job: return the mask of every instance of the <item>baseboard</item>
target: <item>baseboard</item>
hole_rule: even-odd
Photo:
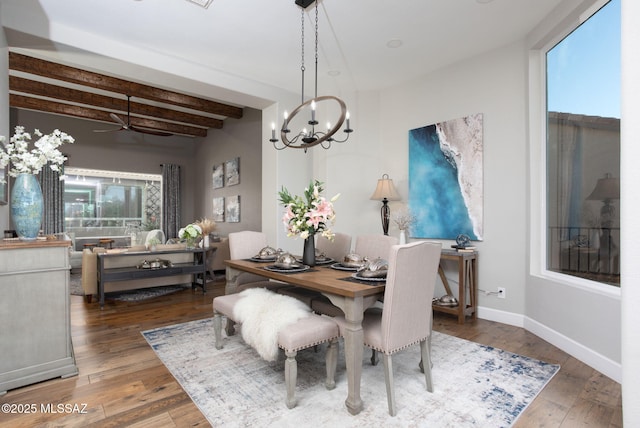
[[[498,310],[491,308],[482,307],[478,307],[478,317],[486,320],[498,322],[518,327],[524,328],[524,316],[519,314]]]
[[[537,321],[523,315],[498,310],[490,308],[478,307],[478,317],[486,320],[498,322],[523,328],[541,338],[615,381],[621,384],[622,376],[621,364],[614,361],[602,355],[566,336],[542,324]]]
[[[615,381],[621,384],[622,380],[622,365],[598,353],[568,337],[557,332],[533,319],[525,318],[525,329],[540,337],[555,346],[561,349],[574,357]]]

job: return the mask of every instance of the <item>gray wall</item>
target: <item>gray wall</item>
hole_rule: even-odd
[[[261,231],[261,212],[262,196],[261,191],[262,175],[261,112],[255,109],[245,108],[243,118],[238,120],[230,119],[225,120],[223,129],[217,130],[213,129],[209,130],[208,136],[197,143],[195,158],[195,167],[196,183],[194,189],[196,195],[195,204],[195,219],[203,217],[212,218],[213,211],[212,204],[212,197],[219,197],[240,196],[240,223],[218,222],[215,229],[222,237],[231,232],[246,230]],[[213,189],[212,180],[212,170],[214,165],[233,159],[239,157],[240,183],[236,185]]]

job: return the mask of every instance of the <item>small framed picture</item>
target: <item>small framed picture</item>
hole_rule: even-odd
[[[240,183],[239,158],[235,158],[225,162],[225,176],[226,186],[236,185]]]
[[[240,198],[239,194],[234,196],[226,197],[225,206],[225,214],[226,222],[233,223],[240,222]]]
[[[225,222],[225,197],[213,197],[213,220],[216,222]]]
[[[215,189],[222,188],[224,185],[224,165],[225,164],[221,163],[213,166],[212,178],[213,188]]]

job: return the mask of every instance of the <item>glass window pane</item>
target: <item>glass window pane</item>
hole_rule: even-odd
[[[145,174],[85,169],[66,167],[65,172],[65,231],[74,233],[76,238],[76,249],[81,250],[84,243],[96,243],[98,238],[113,238],[117,246],[131,245],[131,237],[135,236],[135,232],[160,228],[161,208],[161,174]]]
[[[616,286],[620,284],[619,258],[620,230],[619,212],[620,138],[620,0],[612,0],[547,53],[547,236],[547,269]]]

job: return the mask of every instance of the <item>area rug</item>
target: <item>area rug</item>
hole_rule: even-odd
[[[173,285],[153,287],[138,289],[106,293],[105,296],[106,299],[129,302],[141,301],[174,293],[187,289],[191,289],[191,284],[176,284],[178,285]],[[84,294],[81,283],[81,274],[70,274],[70,294],[83,296]],[[224,277],[216,275],[214,282],[224,281]]]
[[[342,341],[336,379],[336,389],[329,391],[324,386],[325,374],[324,347],[315,352],[312,348],[298,353],[297,407],[290,410],[285,406],[284,356],[269,364],[243,342],[239,334],[224,338],[224,348],[216,351],[212,319],[205,319],[141,332],[147,341],[213,427],[285,427],[314,426],[367,427],[376,426],[409,427],[510,427],[557,371],[559,366],[434,332],[432,346],[434,393],[427,393],[424,376],[419,371],[419,347],[415,346],[393,356],[397,415],[389,417],[382,361],[374,367],[369,362],[370,353],[365,349],[361,387],[364,408],[357,416],[350,415],[344,404],[347,393],[347,384]]]

